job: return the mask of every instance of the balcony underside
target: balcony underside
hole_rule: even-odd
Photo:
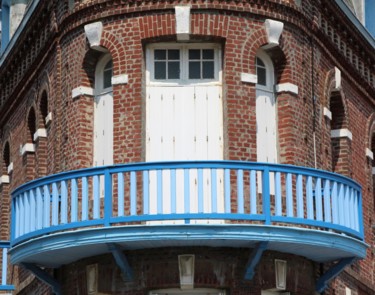
[[[76,261],[83,258],[111,252],[108,245],[115,243],[124,250],[144,249],[161,247],[200,246],[219,247],[252,248],[261,241],[268,241],[267,249],[302,256],[317,262],[327,262],[349,257],[365,258],[367,245],[361,241],[342,234],[301,228],[257,225],[138,225],[136,226],[125,226],[105,228],[96,228],[58,233],[29,240],[11,249],[11,260],[12,264],[25,263],[33,263],[48,267],[56,267]]]

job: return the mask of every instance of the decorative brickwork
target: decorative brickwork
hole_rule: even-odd
[[[213,43],[221,45],[224,155],[224,160],[257,161],[256,88],[255,80],[241,81],[241,73],[256,75],[255,59],[259,50],[268,44],[265,19],[275,19],[285,24],[278,45],[265,50],[275,66],[275,84],[289,83],[298,87],[298,92],[284,91],[276,94],[277,132],[279,163],[316,168],[342,174],[357,181],[362,187],[365,241],[369,246],[366,259],[354,263],[328,286],[325,295],[344,294],[346,286],[356,294],[375,294],[374,258],[375,190],[373,170],[374,161],[366,157],[366,147],[375,153],[374,105],[375,101],[375,50],[348,20],[333,1],[310,0],[300,1],[293,0],[203,1],[126,1],[110,0],[60,1],[40,1],[28,24],[7,56],[0,57],[0,167],[3,175],[9,175],[9,183],[0,184],[0,198],[1,240],[10,240],[11,192],[24,183],[48,175],[93,166],[95,70],[98,61],[106,52],[111,55],[113,62],[113,76],[127,75],[128,83],[113,84],[113,163],[118,164],[146,161],[146,46],[153,43],[177,42],[175,5],[190,4],[191,21],[189,43]],[[110,254],[89,257],[48,271],[51,276],[61,283],[63,294],[87,294],[86,265],[97,264],[100,279],[98,292],[102,294],[146,294],[151,290],[180,287],[177,254],[196,254],[195,287],[227,290],[229,294],[261,294],[261,290],[274,289],[274,259],[283,259],[288,261],[287,291],[293,294],[306,295],[313,294],[316,281],[330,265],[320,265],[296,255],[265,251],[252,281],[244,281],[243,276],[250,253],[250,249],[193,247],[153,249],[150,241],[149,249],[124,251],[134,272],[134,282],[122,282],[120,269]],[[12,283],[17,285],[17,294],[52,294],[51,289],[23,268],[12,268]],[[103,27],[99,47],[90,48],[83,26],[101,20]],[[72,91],[79,87],[91,88],[94,95],[84,93],[73,97]],[[348,130],[353,136],[332,136],[332,130]],[[35,144],[35,151],[21,152],[25,144]],[[43,128],[47,134],[34,141],[34,134]],[[335,67],[340,71],[340,84],[335,74]],[[324,108],[331,112],[332,118],[324,115]],[[14,171],[8,172],[8,167],[12,162]],[[140,201],[136,210],[142,210]],[[236,199],[231,205],[236,208]]]

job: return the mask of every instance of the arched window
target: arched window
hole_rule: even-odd
[[[11,162],[10,155],[10,147],[9,142],[6,142],[4,147],[3,154],[3,175],[4,175],[8,174],[8,168]]]
[[[28,119],[28,130],[27,143],[33,143],[34,141],[34,135],[36,131],[36,117],[35,113],[34,108],[31,108],[29,112]]]
[[[332,161],[332,171],[340,173],[345,175],[350,176],[351,148],[351,143],[352,135],[348,128],[348,120],[346,115],[345,108],[342,96],[339,92],[336,91],[331,93],[330,100],[330,110],[332,114],[331,126],[331,139]]]
[[[257,162],[263,162],[278,163],[277,121],[277,114],[276,99],[274,91],[274,86],[275,82],[273,62],[265,52],[260,50],[257,55],[256,60],[256,72],[258,81],[256,85],[256,114],[257,136]]]
[[[94,151],[93,160],[94,166],[110,165],[113,164],[113,108],[112,77],[113,65],[111,56],[108,54],[100,58],[97,64],[95,74],[95,95],[94,118]]]
[[[39,109],[40,107],[41,121],[40,119],[41,124],[40,127],[46,127],[46,118],[48,115],[48,97],[46,91],[43,91],[40,102]]]

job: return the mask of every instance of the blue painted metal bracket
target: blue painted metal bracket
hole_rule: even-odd
[[[50,286],[51,286],[52,290],[55,295],[62,295],[61,286],[59,282],[47,273],[42,269],[35,265],[30,263],[21,263],[21,266],[32,272],[35,276]]]
[[[346,258],[342,259],[330,268],[324,275],[319,278],[316,284],[316,290],[318,293],[322,293],[327,287],[329,282],[337,276],[343,271],[345,267],[352,263],[353,263],[356,258],[354,257],[349,257],[351,258]]]
[[[109,243],[111,244],[107,244],[108,247],[114,257],[116,262],[122,273],[122,277],[125,282],[134,280],[133,279],[133,272],[127,260],[127,259],[122,250],[119,246],[113,243]]]
[[[268,245],[268,242],[259,242],[256,246],[251,253],[248,261],[246,267],[245,280],[251,280],[253,277],[255,273],[254,270],[255,268],[258,264],[261,258],[263,253],[266,249]]]

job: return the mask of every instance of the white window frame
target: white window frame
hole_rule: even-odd
[[[101,95],[110,92],[112,92],[113,88],[111,84],[111,86],[103,89],[104,75],[104,69],[107,64],[112,58],[112,57],[109,53],[101,57],[96,66],[95,75],[95,95]],[[112,78],[113,76],[113,66],[112,68]]]
[[[216,43],[193,43],[189,44],[185,43],[155,43],[147,46],[146,51],[146,82],[148,86],[172,86],[195,85],[221,85],[222,83],[221,49],[221,45]],[[180,79],[157,80],[153,78],[154,76],[154,49],[180,49]],[[188,49],[214,49],[214,79],[188,79]]]
[[[274,92],[275,95],[275,79],[274,68],[273,63],[271,59],[263,50],[259,50],[257,53],[256,57],[260,59],[261,59],[265,66],[266,74],[266,85],[256,84],[256,88],[261,90],[270,91]]]

